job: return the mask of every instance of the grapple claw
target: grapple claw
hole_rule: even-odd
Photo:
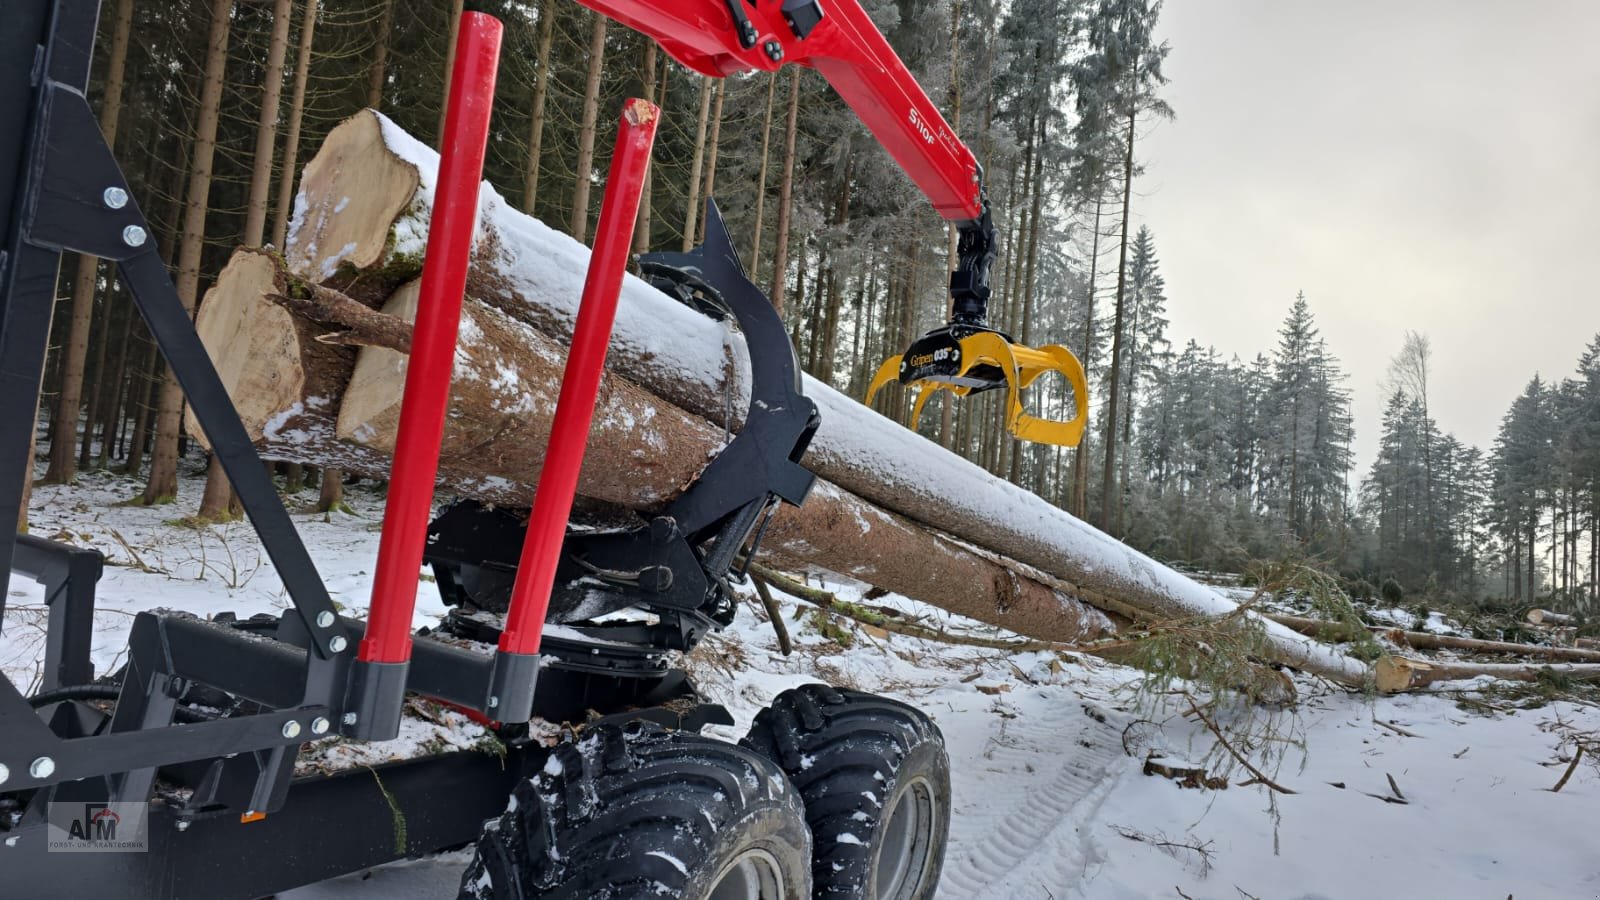
[[[959,397],[990,390],[1006,388],[1006,428],[1017,439],[1062,446],[1076,446],[1081,440],[1087,420],[1087,385],[1082,363],[1068,349],[1057,344],[1034,348],[1014,342],[1002,332],[980,327],[953,324],[923,335],[903,354],[884,361],[870,384],[865,402],[870,405],[880,389],[894,379],[917,390],[910,421],[914,428],[926,403],[936,391],[947,390]],[[1076,414],[1066,422],[1027,414],[1019,394],[1047,372],[1058,372],[1072,387]]]

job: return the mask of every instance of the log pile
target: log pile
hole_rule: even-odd
[[[258,446],[269,456],[383,477],[388,469],[438,155],[369,110],[336,127],[303,174],[292,231],[282,258],[241,250],[203,301],[197,326]],[[804,390],[820,407],[823,423],[805,460],[820,480],[804,508],[784,508],[765,535],[764,553],[776,567],[825,569],[1041,640],[1080,641],[1106,635],[1118,619],[1161,619],[1223,614],[1235,607],[1215,593],[808,378]],[[587,248],[515,211],[484,186],[438,480],[445,491],[495,503],[528,504],[550,423],[587,260]],[[642,511],[658,509],[692,481],[738,427],[749,392],[749,367],[739,335],[630,277],[626,283],[578,494],[590,502]],[[1367,667],[1276,623],[1266,622],[1274,659],[1351,686],[1365,682]]]

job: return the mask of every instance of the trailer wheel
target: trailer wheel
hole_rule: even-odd
[[[865,693],[813,684],[781,693],[769,707],[759,712],[743,744],[777,762],[801,794],[814,843],[812,870],[815,897],[855,900],[925,900],[934,896],[944,857],[950,818],[949,762],[939,730],[927,716],[907,704]]]
[[[667,731],[654,724],[636,722],[624,727],[604,724],[554,748],[543,770],[518,785],[504,815],[487,823],[458,893],[461,900],[524,900],[532,897],[614,900],[662,896],[709,900],[805,900],[811,895],[811,840],[801,803],[782,773],[768,760],[744,748],[694,734]]]

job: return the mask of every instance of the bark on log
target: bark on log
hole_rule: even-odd
[[[1379,626],[1363,626],[1362,631],[1384,637],[1394,644],[1419,649],[1447,649],[1467,652],[1517,655],[1572,662],[1600,662],[1600,649],[1568,648],[1458,637]],[[1346,641],[1354,640],[1361,636],[1353,631],[1355,627],[1320,619],[1269,613],[1269,618],[1300,633],[1323,640]]]
[[[1569,626],[1577,624],[1577,620],[1575,616],[1542,609],[1536,608],[1528,610],[1527,619],[1531,624],[1563,626]]]
[[[823,423],[807,457],[807,466],[845,491],[868,502],[1054,576],[1084,596],[1100,595],[1150,618],[1171,618],[1222,613],[1235,606],[1204,586],[1128,548],[1024,490],[995,477],[808,377],[804,389],[819,405]],[[400,209],[393,219],[339,206],[351,190],[335,179],[306,180],[304,201],[296,207],[299,226],[289,239],[290,260],[307,259],[309,268],[295,270],[318,279],[349,264],[379,278],[386,267],[420,255],[438,155],[371,110],[338,126],[321,152],[348,162],[340,170],[361,169],[366,210]],[[748,394],[748,365],[741,340],[726,324],[711,322],[631,277],[624,286],[610,358],[614,370],[657,396],[706,419],[736,429]],[[561,341],[569,337],[587,261],[587,248],[512,209],[491,189],[484,189],[480,205],[480,230],[467,296]],[[1279,660],[1348,685],[1361,685],[1369,675],[1366,666],[1273,623],[1265,623]],[[347,246],[387,248],[376,263],[331,249]],[[415,187],[403,177],[374,178],[374,171],[399,171],[407,165],[420,175]],[[358,144],[371,165],[352,166]]]
[[[217,303],[202,331],[215,360],[249,360],[241,374],[224,376],[252,436],[267,456],[313,463],[382,478],[388,474],[407,356],[386,345],[363,346],[358,355],[322,339],[349,318],[348,298],[301,302],[287,298],[287,277],[266,254],[241,250],[219,279]],[[1066,642],[1097,638],[1113,629],[1110,620],[1056,585],[879,508],[822,481],[802,508],[782,507],[765,534],[763,553],[783,566],[824,568],[1040,639]],[[468,302],[455,361],[451,404],[441,454],[439,483],[450,491],[490,502],[529,505],[565,364],[565,353],[552,340],[497,310]],[[659,508],[693,482],[726,441],[723,430],[672,406],[613,374],[604,377],[579,488],[580,495],[606,504],[647,511]],[[369,310],[360,317],[373,332],[398,336],[392,345],[408,345],[417,296],[414,284],[402,287],[382,312]],[[255,390],[257,370],[290,372],[274,390]],[[272,327],[289,337],[282,343],[263,342],[260,335]],[[316,313],[338,317],[332,324],[307,318]],[[302,394],[294,397],[283,386],[301,385]]]
[[[1600,663],[1600,651],[1573,648],[1540,646],[1511,642],[1483,640],[1393,629],[1389,629],[1381,633],[1396,645],[1408,645],[1417,649],[1446,649],[1477,653],[1513,654],[1555,661]]]
[[[1600,680],[1600,664],[1562,663],[1545,665],[1537,664],[1490,664],[1463,662],[1427,661],[1399,656],[1383,656],[1376,665],[1374,672],[1376,689],[1382,693],[1396,693],[1420,689],[1438,682],[1469,679],[1486,676],[1502,680],[1534,681],[1546,673],[1560,678],[1585,681]]]

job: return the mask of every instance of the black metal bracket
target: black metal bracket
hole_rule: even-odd
[[[979,189],[982,212],[979,218],[958,224],[957,265],[950,275],[949,289],[952,301],[950,324],[968,326],[979,329],[986,328],[986,306],[991,295],[990,270],[998,252],[998,240],[986,194],[982,186],[982,173],[979,169]]]
[[[560,585],[552,598],[552,609],[583,608],[587,615],[637,604],[686,612],[697,609],[710,623],[726,624],[733,607],[726,597],[726,580],[740,552],[755,553],[749,543],[775,500],[799,506],[808,494],[815,476],[799,464],[820,421],[815,404],[803,394],[798,363],[784,325],[766,296],[746,276],[716,203],[707,200],[705,244],[690,253],[651,253],[639,257],[641,273],[659,289],[702,311],[734,319],[744,336],[752,373],[750,400],[743,426],[696,481],[646,526],[621,532],[574,533],[565,540]],[[685,631],[678,635],[692,643],[701,635]]]
[[[29,535],[18,535],[12,572],[26,574],[43,585],[48,613],[45,663],[40,685],[40,691],[51,691],[66,685],[85,684],[94,678],[91,653],[95,587],[103,572],[103,555],[95,550],[75,547]],[[0,597],[0,611],[5,599]]]
[[[798,363],[783,324],[767,297],[746,277],[715,202],[707,202],[705,244],[692,253],[653,253],[639,257],[641,272],[656,288],[717,319],[734,318],[744,336],[752,372],[751,396],[743,426],[694,483],[643,526],[612,530],[568,531],[546,620],[576,626],[628,607],[643,607],[659,618],[656,623],[617,622],[586,629],[597,640],[655,650],[689,650],[709,631],[729,623],[735,607],[727,584],[741,555],[752,557],[777,502],[803,503],[815,479],[800,463],[820,420],[814,403],[803,395]],[[426,560],[432,564],[445,602],[499,613],[506,610],[526,523],[520,512],[463,501],[443,511],[430,526]]]

